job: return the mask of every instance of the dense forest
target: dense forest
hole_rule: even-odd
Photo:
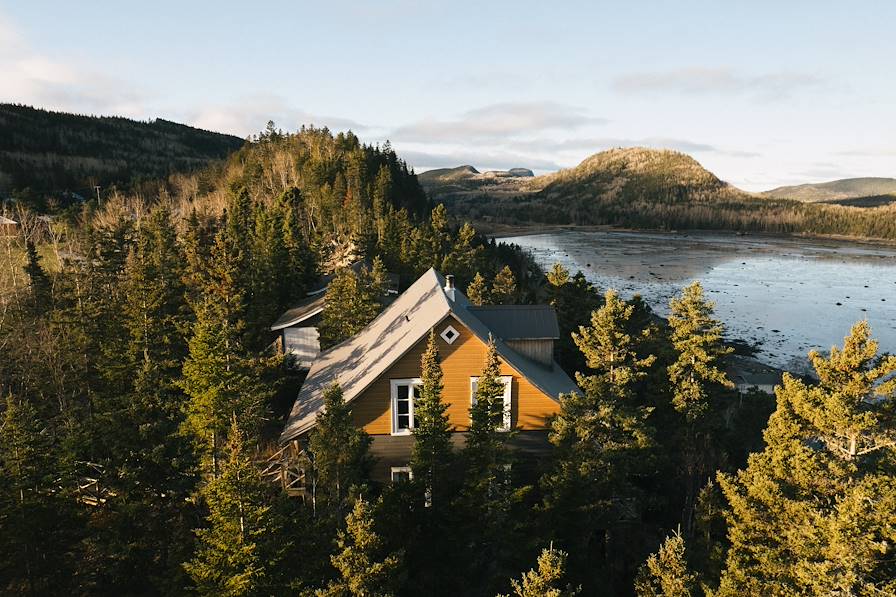
[[[0,592],[38,595],[499,595],[889,595],[896,591],[896,357],[879,355],[866,323],[856,324],[840,349],[808,355],[818,379],[786,377],[775,398],[756,392],[739,395],[723,371],[730,351],[723,342],[724,327],[696,282],[672,301],[669,320],[659,320],[639,298],[627,301],[558,266],[544,273],[518,248],[489,242],[427,197],[410,168],[388,147],[365,146],[353,135],[312,128],[285,134],[272,126],[220,164],[162,181],[153,193],[119,194],[47,220],[19,206],[18,229],[5,231],[0,324]],[[563,336],[556,357],[576,378],[580,392],[563,396],[549,435],[553,452],[535,467],[515,467],[508,434],[496,431],[503,405],[495,350],[483,362],[465,446],[452,450],[442,396],[440,355],[433,341],[424,355],[410,479],[382,487],[370,481],[369,437],[354,426],[338,385],[331,387],[305,453],[315,499],[292,498],[262,473],[300,379],[288,371],[267,326],[323,273],[334,273],[320,332],[326,343],[336,343],[366,324],[382,309],[384,272],[397,273],[405,286],[431,266],[455,275],[474,303],[548,302],[555,307]],[[359,273],[345,266],[361,259],[368,263]]]
[[[891,198],[855,199],[844,205],[813,203],[751,195],[724,183],[689,156],[677,152],[635,148],[609,150],[593,155],[576,167],[539,177],[502,180],[455,176],[427,182],[427,189],[436,200],[444,201],[452,213],[476,221],[510,224],[548,224],[609,225],[634,228],[671,229],[705,229],[848,236],[894,240],[896,236],[896,204]]]
[[[244,140],[234,136],[211,132],[160,119],[144,122],[118,117],[99,117],[55,112],[13,104],[0,104],[0,198],[11,197],[24,201],[41,210],[72,201],[72,193],[87,198],[96,195],[95,186],[101,186],[103,192],[109,192],[105,187],[115,186],[124,191],[139,190],[141,186],[174,173],[199,170],[213,162],[224,158],[243,145]]]

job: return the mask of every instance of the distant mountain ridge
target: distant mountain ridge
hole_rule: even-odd
[[[820,183],[812,183],[780,187],[761,193],[762,196],[776,198],[791,199],[809,202],[833,201],[890,195],[896,195],[896,178],[876,177],[842,179]]]
[[[66,190],[90,195],[93,185],[131,187],[143,180],[164,178],[173,173],[197,170],[226,157],[241,147],[246,141],[235,136],[208,131],[161,119],[143,122],[121,117],[88,116],[49,111],[16,104],[0,104],[0,196],[28,188],[35,194],[55,194]]]
[[[887,239],[896,239],[896,204],[889,201],[850,203],[851,199],[840,200],[845,205],[801,202],[745,192],[718,178],[690,156],[680,152],[639,147],[608,149],[590,156],[574,167],[535,177],[486,179],[481,175],[458,169],[445,169],[451,176],[421,176],[420,181],[434,202],[443,202],[456,217],[494,224],[610,225],[637,228],[668,229],[712,229],[785,233],[799,232]]]

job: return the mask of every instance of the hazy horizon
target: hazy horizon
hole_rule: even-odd
[[[309,123],[354,132],[367,143],[389,142],[416,170],[471,164],[481,170],[526,167],[540,173],[573,166],[592,153],[620,145],[668,148],[688,153],[722,179],[748,191],[843,178],[896,176],[896,121],[890,114],[896,99],[896,84],[886,77],[896,44],[888,30],[896,5],[792,2],[784,6],[769,2],[722,7],[708,1],[630,7],[573,3],[550,7],[535,2],[426,4],[397,0],[375,4],[343,2],[303,6],[277,2],[259,8],[236,3],[177,3],[166,1],[126,9],[105,0],[85,5],[45,2],[0,6],[0,100],[71,112],[167,119],[243,137],[263,129],[269,119],[288,131]]]

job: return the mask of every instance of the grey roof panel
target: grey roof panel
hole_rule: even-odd
[[[317,296],[309,298],[286,311],[271,325],[270,330],[275,331],[295,325],[321,312],[323,308],[325,295],[321,294]]]
[[[504,340],[531,339],[559,339],[560,335],[556,313],[550,305],[498,305],[496,306],[472,306],[468,309],[492,330],[494,334]]]

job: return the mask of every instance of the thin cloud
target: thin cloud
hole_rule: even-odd
[[[519,167],[542,171],[551,171],[561,169],[560,165],[552,160],[512,152],[492,151],[457,151],[435,152],[412,150],[399,150],[399,155],[411,166],[419,171],[437,168],[452,167],[463,165],[472,165],[480,170],[497,169],[504,170]]]
[[[590,116],[585,109],[554,102],[502,102],[467,111],[458,118],[451,120],[427,119],[401,126],[392,131],[390,137],[394,140],[424,142],[441,142],[496,141],[546,131],[567,131],[607,123],[605,119]]]
[[[0,78],[3,82],[0,101],[34,105],[43,108],[90,114],[114,114],[141,118],[145,117],[145,95],[128,82],[104,75],[67,60],[61,60],[38,51],[30,45],[9,20],[0,15]]]
[[[614,137],[584,137],[580,138],[569,138],[560,140],[548,139],[538,139],[516,142],[512,146],[526,149],[558,152],[581,151],[596,152],[615,147],[648,147],[658,149],[670,149],[686,153],[711,153],[733,157],[751,158],[760,156],[759,153],[747,151],[726,149],[714,145],[676,138],[663,137],[628,138]]]
[[[347,118],[315,114],[293,106],[284,98],[274,95],[255,95],[245,97],[235,104],[205,106],[185,116],[193,125],[205,129],[231,133],[245,137],[259,132],[264,129],[268,121],[273,121],[280,128],[287,130],[296,130],[303,125],[325,126],[335,131],[351,130],[356,131],[368,130],[368,126]]]
[[[642,94],[673,93],[684,95],[753,95],[773,99],[787,96],[797,91],[822,86],[824,80],[812,74],[793,72],[777,72],[761,74],[747,74],[738,72],[730,68],[704,68],[697,67],[665,71],[634,73],[617,77],[613,83],[613,88],[620,93],[633,95]]]

